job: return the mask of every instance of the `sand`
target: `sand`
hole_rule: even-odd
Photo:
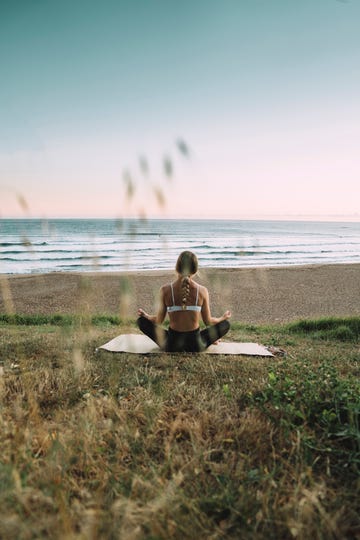
[[[209,288],[213,316],[219,316],[227,309],[232,310],[232,320],[250,323],[261,323],[284,322],[306,318],[360,315],[360,264],[336,264],[328,265],[234,269],[202,269],[196,280]],[[102,314],[113,314],[135,319],[137,315],[137,307],[141,307],[150,313],[154,312],[160,286],[174,278],[174,272],[160,271],[145,272],[113,273],[100,272],[94,273],[53,273],[38,275],[13,275],[0,274],[0,312],[14,312],[24,314],[67,314],[71,313]]]

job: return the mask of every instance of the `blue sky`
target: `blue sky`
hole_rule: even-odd
[[[240,217],[358,214],[359,209],[360,61],[360,2],[353,0],[198,0],[178,2],[170,0],[71,0],[0,0],[0,216],[94,216],[115,217],[128,214],[204,217]],[[126,199],[122,172],[128,169],[137,188],[131,200]],[[183,159],[173,142],[181,136],[191,147],[191,160]],[[165,154],[173,160],[175,175],[170,182],[163,173],[162,164]],[[146,156],[150,169],[149,179],[142,176],[138,164],[139,156]],[[166,205],[159,205],[154,191],[162,190]],[[27,208],[19,202],[19,194],[27,200]]]

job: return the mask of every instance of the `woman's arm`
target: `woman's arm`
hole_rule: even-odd
[[[204,322],[206,326],[213,325],[218,323],[231,317],[231,313],[228,309],[221,317],[215,318],[217,317],[212,317],[210,308],[209,295],[208,290],[204,287],[202,288],[203,298],[203,302],[201,314]]]
[[[156,324],[162,324],[165,318],[166,314],[166,306],[164,296],[164,290],[163,286],[160,290],[160,305],[158,311],[156,315],[150,315],[148,314],[141,308],[138,309],[138,315],[146,318]]]

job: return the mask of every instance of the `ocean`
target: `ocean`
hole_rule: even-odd
[[[167,269],[173,269],[178,255],[181,251],[188,249],[196,253],[201,267],[231,267],[282,266],[337,263],[360,263],[360,223],[342,222],[235,220],[150,219],[146,221],[134,219],[117,220],[113,219],[0,219],[0,273],[13,274],[56,272],[117,271]]]

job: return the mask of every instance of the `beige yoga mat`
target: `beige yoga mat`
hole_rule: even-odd
[[[139,334],[124,334],[116,337],[98,348],[112,352],[121,352],[141,354],[155,354],[164,353],[150,338],[145,335]],[[256,343],[245,343],[221,341],[216,345],[212,345],[204,351],[207,354],[220,354],[264,356],[273,356],[273,354],[265,347]]]

